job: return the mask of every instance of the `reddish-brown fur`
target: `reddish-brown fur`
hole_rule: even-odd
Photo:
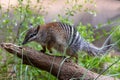
[[[69,55],[71,58],[74,57],[76,58],[76,63],[78,60],[78,54],[76,53],[72,53],[71,49],[68,47],[66,42],[67,40],[67,35],[64,30],[63,31],[61,27],[56,27],[60,25],[56,24],[56,22],[53,23],[49,23],[44,25],[41,25],[39,29],[41,30],[39,31],[45,31],[47,34],[46,44],[45,45],[41,43],[39,44],[41,44],[43,49],[40,51],[45,52],[46,52],[46,49],[48,49],[51,54],[52,52],[52,48],[54,48],[59,51],[63,53],[65,51],[67,55]]]

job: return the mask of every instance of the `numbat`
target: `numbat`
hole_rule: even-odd
[[[26,34],[25,38],[22,44],[24,45],[25,44],[29,42],[34,41],[40,44],[41,44],[41,45],[43,49],[40,51],[45,52],[47,48],[51,54],[52,52],[52,48],[53,48],[62,53],[64,53],[65,50],[65,53],[71,57],[75,57],[76,59],[76,64],[78,61],[78,56],[77,52],[80,51],[84,51],[88,53],[90,55],[96,55],[94,56],[98,55],[103,54],[108,50],[110,46],[98,48],[86,41],[74,27],[70,25],[64,23],[58,22],[53,22],[51,23],[50,23],[42,25],[38,25],[37,27],[33,27],[28,30]],[[107,43],[106,45],[108,45]]]

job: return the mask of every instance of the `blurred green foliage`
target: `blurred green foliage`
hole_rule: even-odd
[[[81,36],[85,38],[88,42],[93,42],[94,40],[94,36],[93,38],[94,31],[93,33],[94,30],[90,24],[84,25],[81,23],[77,26],[77,29],[80,33]]]

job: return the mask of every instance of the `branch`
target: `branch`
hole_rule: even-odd
[[[55,76],[60,80],[68,80],[72,78],[76,78],[79,79],[83,77],[84,76],[83,80],[92,80],[96,78],[99,74],[93,72],[86,69],[81,66],[79,66],[71,61],[69,61],[69,62],[65,60],[65,58],[58,56],[59,57],[51,55],[50,55],[36,51],[34,49],[27,47],[22,47],[15,45],[11,43],[1,43],[1,47],[7,51],[14,55],[16,55],[23,60],[23,64],[25,64],[33,66],[46,71],[51,73],[51,74]],[[99,78],[99,80],[119,80],[112,77],[106,76],[101,75]],[[52,70],[51,68],[52,65]]]

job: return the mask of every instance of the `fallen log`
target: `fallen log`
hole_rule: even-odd
[[[1,47],[10,53],[14,55],[16,55],[23,60],[23,64],[24,64],[36,67],[42,70],[44,70],[50,73],[56,77],[60,80],[71,80],[69,79],[74,80],[93,80],[98,76],[100,75],[96,73],[84,68],[85,67],[80,66],[64,57],[64,58],[60,56],[56,56],[43,53],[35,50],[29,47],[24,47],[18,46],[14,44],[10,43],[1,43]],[[120,80],[112,77],[102,75],[96,80]]]

